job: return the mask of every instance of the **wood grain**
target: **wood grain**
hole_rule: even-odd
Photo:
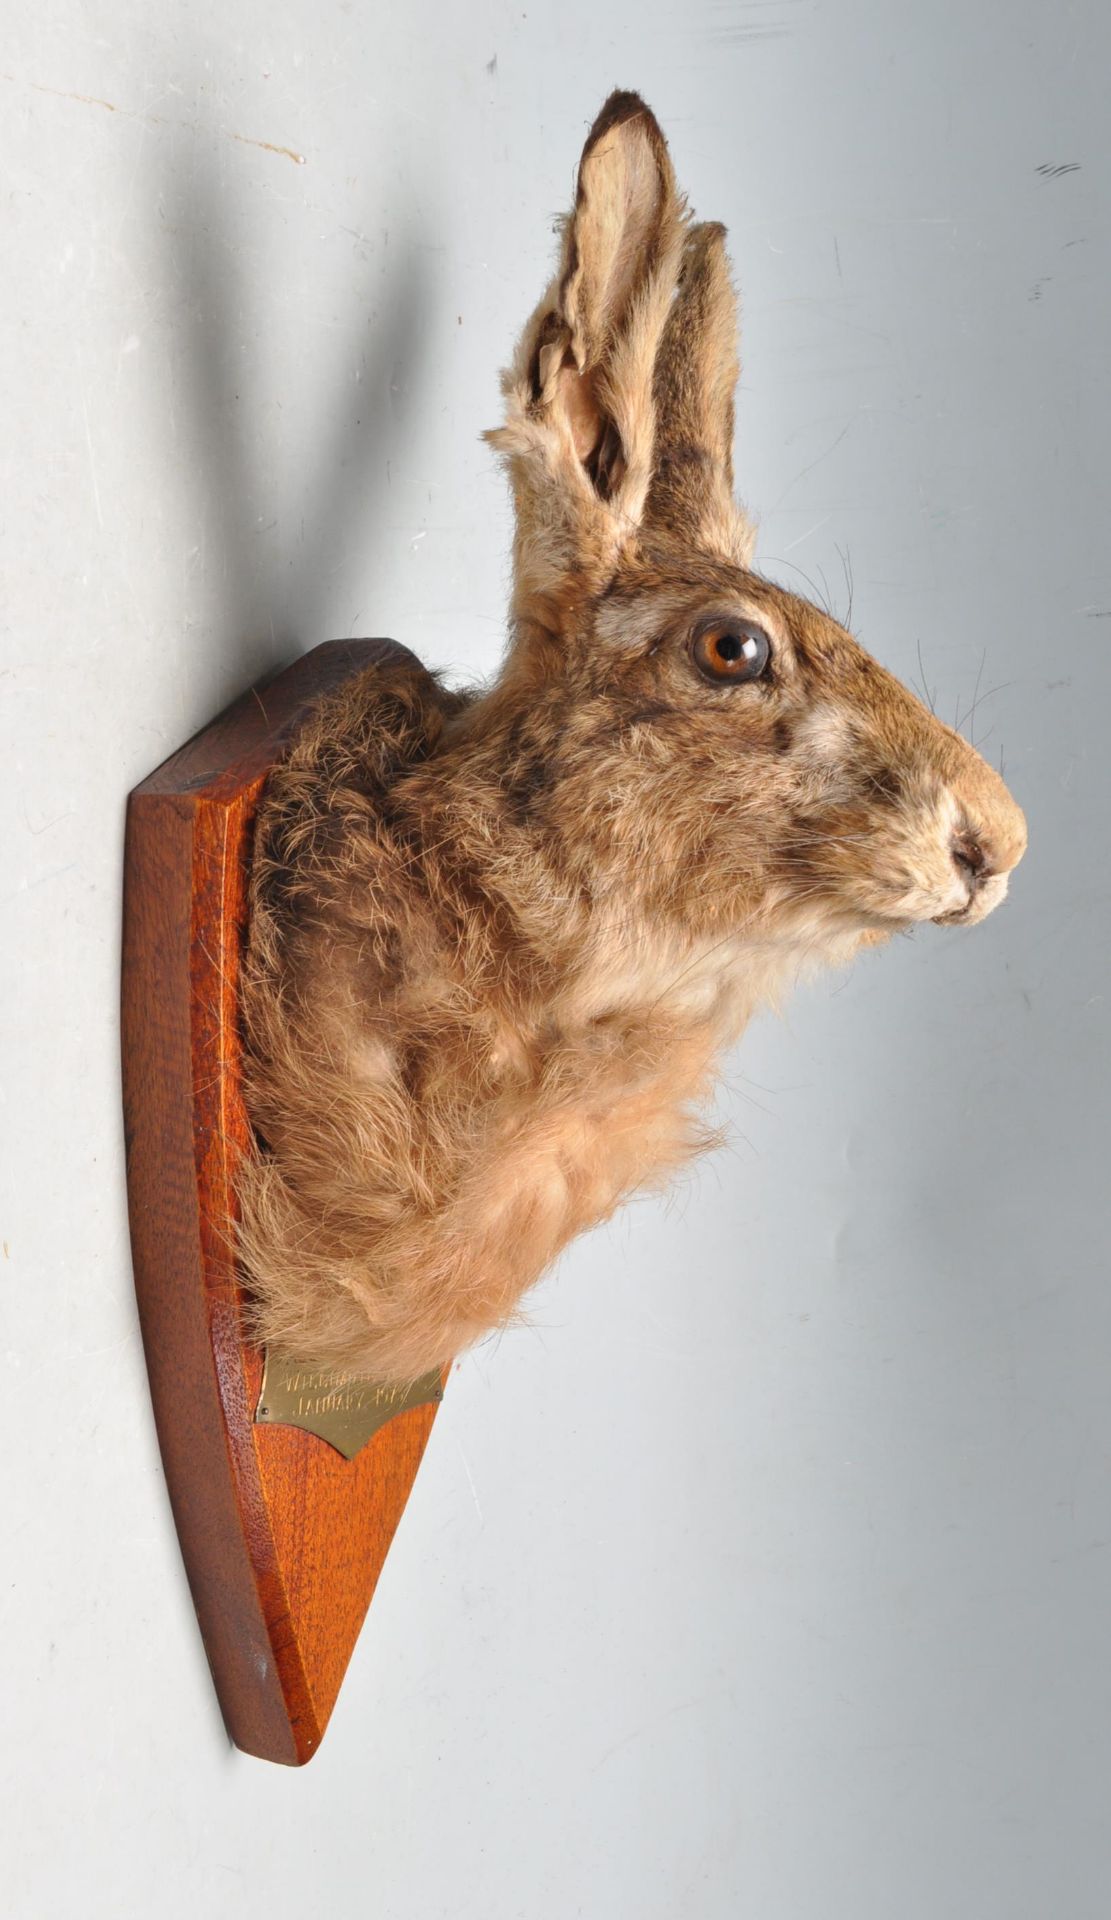
[[[254,1424],[263,1355],[245,1340],[232,1242],[236,1166],[250,1136],[241,1096],[236,990],[246,911],[251,829],[264,777],[310,702],[377,660],[409,654],[386,640],[321,645],[263,688],[253,689],[134,790],[127,805],[121,1037],[130,1225],[136,1288],[156,1422],[179,1539],[220,1702],[232,1740],[248,1753],[296,1766],[317,1750],[431,1429],[435,1405],[416,1407],[392,1419],[351,1462],[314,1435],[287,1426]]]

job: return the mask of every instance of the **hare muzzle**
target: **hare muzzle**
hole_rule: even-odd
[[[1024,815],[991,768],[975,755],[975,763],[963,782],[950,787],[957,811],[957,821],[950,840],[950,853],[962,897],[955,906],[933,917],[941,924],[973,925],[984,919],[1007,895],[1008,877],[1024,855],[1027,837]]]
[[[912,917],[930,919],[940,924],[970,926],[982,921],[1006,897],[1009,875],[1023,855],[1026,844],[1026,820],[998,774],[961,736],[921,710],[916,731],[927,781],[937,796],[922,822],[922,868]]]

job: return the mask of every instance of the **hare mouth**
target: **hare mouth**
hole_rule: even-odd
[[[1004,899],[1008,890],[1008,874],[996,873],[970,886],[967,900],[963,906],[934,917],[934,924],[949,926],[964,926],[977,924],[989,915]]]

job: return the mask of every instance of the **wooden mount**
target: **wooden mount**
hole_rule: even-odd
[[[245,1339],[232,1239],[236,1167],[250,1137],[241,1095],[236,991],[246,908],[252,822],[265,777],[308,705],[379,659],[412,657],[386,640],[322,644],[267,685],[250,691],[133,791],[128,803],[125,862],[122,1010],[123,1077],[130,1228],[136,1288],[155,1416],[172,1507],[202,1634],[230,1736],[241,1749],[271,1761],[302,1765],[318,1748],[435,1417],[434,1403],[397,1413],[350,1461],[319,1437],[293,1426],[255,1423],[264,1356]]]

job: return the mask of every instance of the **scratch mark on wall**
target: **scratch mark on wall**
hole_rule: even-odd
[[[819,464],[831,455],[844,439],[853,423],[851,418],[829,446],[799,472],[783,491],[771,511],[778,511],[793,488]]]
[[[30,818],[26,803],[24,802],[21,809],[27,830],[32,836],[37,837],[50,830],[67,819],[75,817],[75,809],[68,809],[44,822],[41,826],[35,828]]]
[[[484,1525],[484,1518],[469,1463],[462,1447],[456,1439],[456,1444],[475,1508],[480,1524]]]
[[[703,1694],[688,1700],[680,1702],[640,1723],[627,1734],[604,1751],[601,1757],[590,1770],[591,1775],[596,1774],[615,1755],[644,1734],[675,1717],[701,1705],[710,1696]]]
[[[96,96],[91,96],[77,92],[68,92],[37,83],[31,82],[29,84],[33,90],[56,97],[99,106],[110,112],[118,112],[117,107],[111,102]]]
[[[51,869],[32,880],[24,882],[17,888],[3,897],[5,903],[15,900],[19,895],[27,893],[55,879],[62,877],[75,869],[80,864],[76,859],[63,866]]]
[[[784,546],[783,553],[788,553],[802,543],[827,524],[832,517],[832,513],[828,513],[815,523]]]
[[[794,22],[756,19],[744,20],[738,15],[785,14],[787,9],[803,5],[805,0],[719,0],[712,10],[730,16],[722,25],[710,25],[708,38],[720,44],[744,45],[789,37],[794,29]]]
[[[1047,179],[1054,179],[1080,169],[1080,163],[1042,163],[1036,169],[1037,173]]]
[[[229,137],[240,143],[257,147],[265,151],[289,158],[297,165],[306,165],[306,156],[291,148],[253,138],[237,133],[232,133]]]
[[[184,119],[172,119],[150,112],[127,108],[100,97],[53,87],[32,81],[22,81],[8,71],[0,71],[0,79],[16,86],[22,85],[35,92],[70,102],[93,105],[127,120],[136,121],[148,126],[175,126],[195,134],[204,130],[198,122]],[[226,138],[290,160],[299,166],[307,164],[307,157],[291,147],[254,138],[224,129],[218,129]]]

